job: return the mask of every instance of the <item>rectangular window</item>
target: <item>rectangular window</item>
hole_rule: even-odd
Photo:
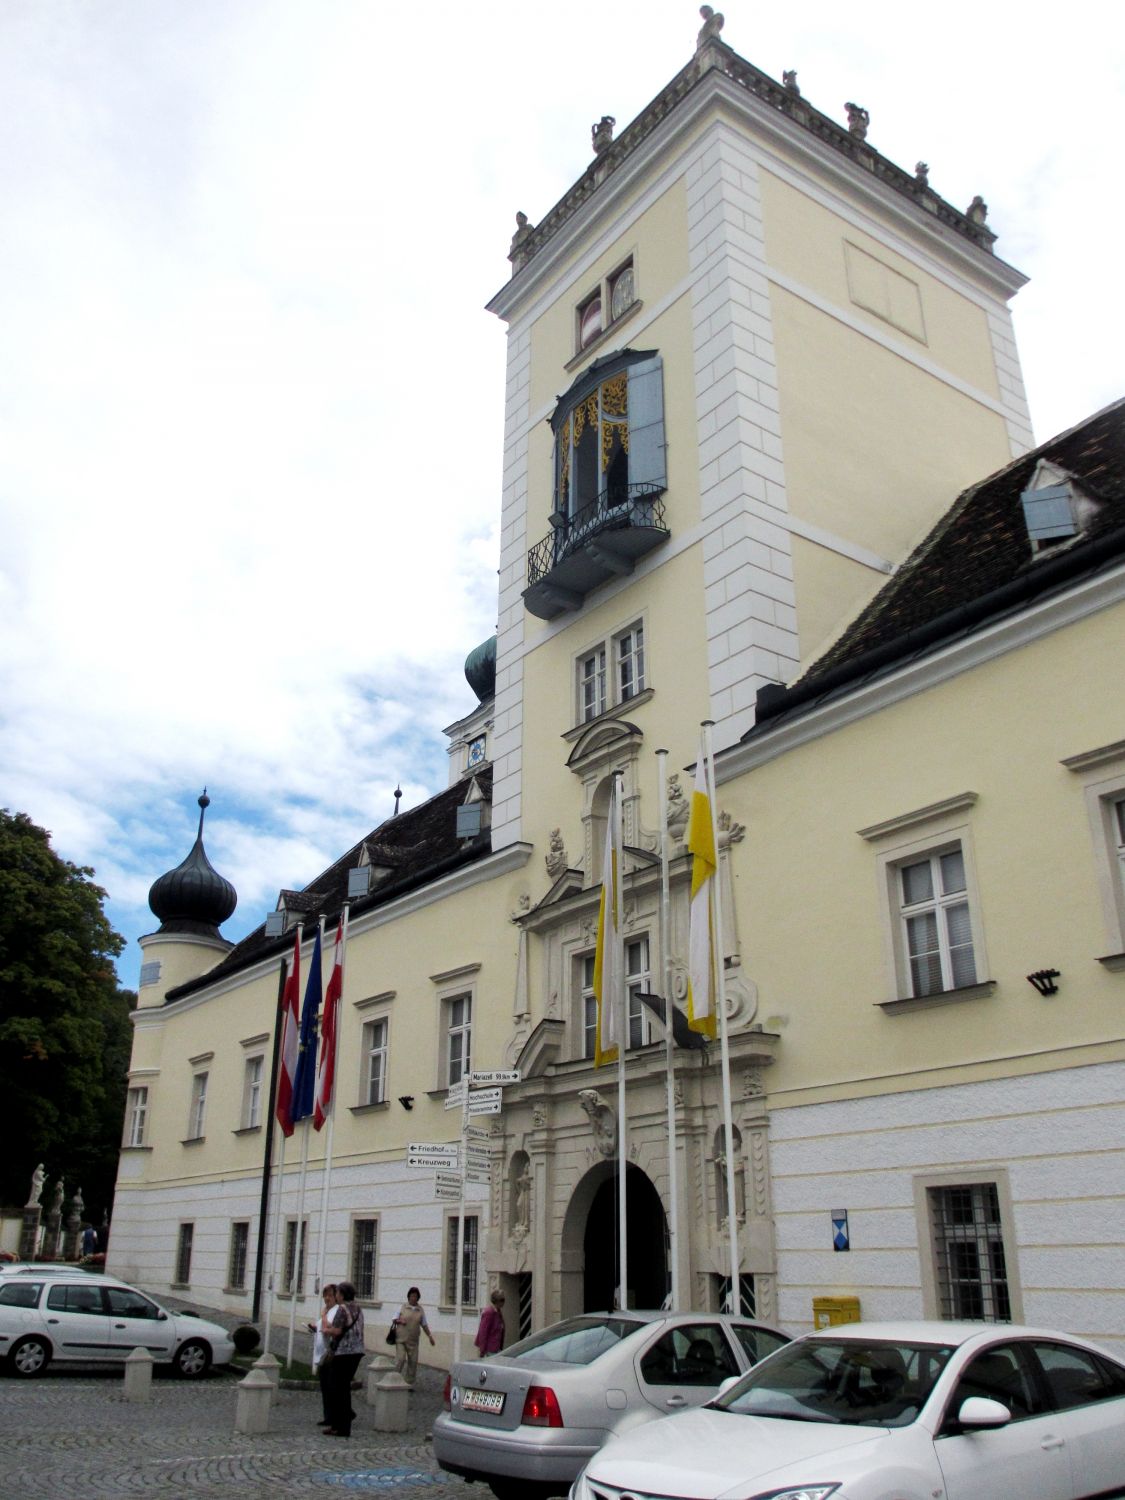
[[[245,1288],[250,1224],[244,1220],[231,1223],[231,1229],[228,1262],[227,1287],[231,1290],[241,1290]]]
[[[303,1220],[303,1231],[300,1235],[300,1253],[299,1264],[296,1263],[299,1220],[288,1219],[285,1228],[284,1267],[282,1293],[287,1294],[293,1292],[298,1296],[302,1295],[306,1268],[308,1233],[308,1220]]]
[[[245,1059],[242,1123],[244,1129],[253,1129],[261,1126],[261,1101],[264,1060],[262,1054]]]
[[[640,992],[651,992],[651,976],[649,966],[649,945],[647,936],[628,941],[625,946],[625,978],[627,999],[630,1049],[647,1045],[653,1041],[653,1027],[654,1017],[637,997]]]
[[[459,1082],[471,1069],[471,1021],[472,995],[466,994],[451,998],[445,1002],[447,1021],[447,1083],[451,1086]]]
[[[593,986],[595,955],[584,955],[580,960],[581,970],[581,1008],[583,1032],[583,1045],[582,1056],[591,1060],[595,1055],[597,1024],[597,1004]]]
[[[466,1214],[464,1221],[464,1237],[461,1264],[461,1303],[467,1306],[475,1306],[477,1297],[478,1227],[478,1216]],[[446,1305],[454,1305],[457,1299],[457,1261],[458,1215],[451,1215],[446,1222],[446,1245],[444,1287]]]
[[[136,1087],[128,1089],[124,1143],[128,1147],[139,1147],[143,1145],[146,1125],[148,1104],[148,1087]]]
[[[1125,895],[1125,798],[1115,800],[1112,804],[1112,818],[1116,848],[1117,872],[1122,894]]]
[[[948,1320],[1012,1321],[1011,1306],[997,1186],[991,1182],[928,1188],[934,1249],[937,1296],[941,1318]]]
[[[175,1274],[175,1284],[185,1286],[189,1284],[190,1278],[194,1227],[193,1223],[180,1223],[178,1234]]]
[[[643,626],[639,623],[617,637],[615,644],[616,650],[619,701],[625,702],[642,692],[645,687]]]
[[[209,1074],[205,1071],[193,1074],[191,1103],[188,1132],[188,1139],[198,1139],[203,1138],[208,1080]]]
[[[576,344],[579,352],[591,345],[632,307],[636,299],[633,261],[631,256],[599,284],[597,290],[587,295],[576,309]]]
[[[606,711],[606,686],[605,647],[599,647],[597,651],[580,660],[579,666],[580,682],[581,722],[588,722]]]
[[[362,1057],[363,1063],[361,1104],[384,1103],[386,1084],[387,1047],[388,1024],[385,1017],[364,1023],[362,1037]]]
[[[378,1221],[372,1218],[352,1220],[351,1279],[355,1287],[358,1300],[371,1302],[376,1299],[377,1273]]]
[[[960,845],[899,867],[903,930],[910,977],[910,994],[920,997],[975,984],[976,977],[971,920],[963,855]]]

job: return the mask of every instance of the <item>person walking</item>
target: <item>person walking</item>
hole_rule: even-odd
[[[325,1336],[332,1341],[332,1356],[328,1363],[325,1385],[327,1394],[326,1415],[331,1424],[325,1430],[325,1436],[349,1438],[355,1414],[351,1404],[351,1383],[365,1348],[363,1311],[355,1301],[355,1288],[350,1282],[342,1281],[336,1286],[337,1315]]]
[[[332,1361],[325,1361],[324,1356],[330,1346],[330,1331],[341,1311],[336,1298],[337,1285],[329,1282],[322,1288],[323,1306],[317,1323],[308,1325],[313,1334],[312,1370],[320,1385],[322,1405],[322,1419],[319,1425],[326,1427],[332,1425],[329,1414],[327,1381]]]
[[[481,1358],[500,1352],[503,1347],[505,1332],[503,1309],[505,1301],[504,1293],[494,1289],[490,1296],[490,1304],[482,1314],[474,1342]]]
[[[415,1384],[421,1333],[424,1331],[432,1346],[436,1344],[420,1303],[420,1289],[416,1286],[408,1288],[407,1299],[394,1321],[395,1333],[395,1367],[412,1390]]]

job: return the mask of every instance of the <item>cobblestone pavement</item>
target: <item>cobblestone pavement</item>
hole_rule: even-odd
[[[493,1500],[487,1488],[440,1473],[427,1438],[440,1405],[443,1374],[420,1368],[407,1431],[393,1434],[376,1433],[363,1391],[355,1391],[357,1418],[350,1441],[322,1437],[316,1424],[321,1414],[319,1393],[313,1390],[281,1390],[274,1400],[268,1434],[248,1436],[234,1433],[238,1377],[218,1372],[195,1384],[157,1375],[147,1404],[126,1403],[122,1372],[90,1373],[52,1369],[41,1379],[25,1380],[0,1375],[0,1500],[76,1500],[139,1495],[170,1500],[238,1496],[240,1500],[282,1500],[288,1496],[396,1493],[424,1500]]]

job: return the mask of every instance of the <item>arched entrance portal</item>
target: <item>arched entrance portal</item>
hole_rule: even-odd
[[[581,1238],[582,1255],[581,1302],[577,1305],[577,1277],[571,1284],[571,1306],[565,1311],[607,1311],[613,1307],[615,1289],[619,1285],[617,1175],[609,1166],[589,1172],[574,1194],[566,1218],[563,1243]],[[658,1192],[644,1172],[632,1164],[627,1169],[628,1306],[648,1309],[659,1308],[668,1292],[667,1229],[664,1210]],[[584,1225],[580,1222],[583,1207],[587,1204]]]

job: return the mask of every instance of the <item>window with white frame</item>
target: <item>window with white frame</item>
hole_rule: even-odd
[[[261,1126],[262,1087],[264,1063],[264,1056],[260,1054],[245,1058],[242,1117],[242,1129],[254,1129]]]
[[[1095,879],[1103,913],[1108,953],[1098,955],[1099,961],[1112,970],[1125,969],[1125,741],[1119,741],[1063,759],[1062,765],[1082,781],[1093,843]]]
[[[975,984],[977,978],[964,858],[960,844],[899,866],[900,909],[911,996],[922,997]]]
[[[928,1188],[933,1240],[935,1279],[940,1318],[948,1320],[981,1320],[989,1322],[1010,1322],[1012,1315],[999,1197],[996,1182],[976,1182]]]
[[[188,1130],[188,1140],[203,1139],[209,1074],[207,1071],[198,1071],[193,1074]]]
[[[144,1085],[128,1089],[125,1119],[124,1146],[136,1148],[143,1146],[148,1112],[148,1089]]]
[[[467,1306],[475,1305],[477,1297],[478,1237],[478,1216],[466,1214],[464,1220],[464,1236],[461,1259],[461,1303]],[[454,1213],[446,1221],[445,1263],[443,1281],[446,1305],[454,1305],[457,1300],[457,1270],[458,1216]]]
[[[377,1279],[378,1222],[374,1217],[353,1218],[352,1226],[350,1278],[356,1289],[357,1300],[369,1302],[376,1299]]]
[[[360,1103],[366,1105],[384,1103],[386,1096],[388,1038],[388,1022],[385,1017],[369,1020],[363,1024],[361,1053],[362,1065],[361,1090]]]
[[[308,1220],[299,1221],[295,1218],[289,1218],[285,1226],[283,1284],[281,1289],[284,1295],[294,1291],[297,1296],[302,1296],[306,1267],[308,1232]],[[298,1262],[298,1237],[300,1241]]]
[[[587,294],[576,309],[576,344],[579,351],[584,350],[596,341],[634,305],[636,299],[633,261],[631,256],[601,282],[596,290]]]
[[[446,1025],[446,1081],[449,1087],[459,1082],[471,1070],[471,1040],[472,994],[466,993],[448,998],[444,1002]]]
[[[649,963],[649,943],[647,935],[625,943],[625,978],[627,1001],[629,1034],[628,1045],[630,1049],[647,1045],[654,1040],[654,1017],[638,997],[640,993],[651,993],[651,975]]]
[[[577,697],[577,718],[579,723],[588,723],[609,711],[634,700],[647,689],[644,625],[642,621],[636,621],[579,656],[576,663]]]
[[[191,1221],[179,1224],[177,1243],[174,1284],[180,1286],[187,1286],[190,1281],[194,1225]]]
[[[580,972],[580,1010],[582,1025],[582,1056],[590,1060],[595,1056],[597,1028],[597,1004],[594,988],[594,976],[595,954],[584,955],[578,960]]]
[[[233,1291],[245,1289],[246,1277],[250,1227],[248,1221],[233,1221],[231,1227],[228,1260],[227,1288]]]

